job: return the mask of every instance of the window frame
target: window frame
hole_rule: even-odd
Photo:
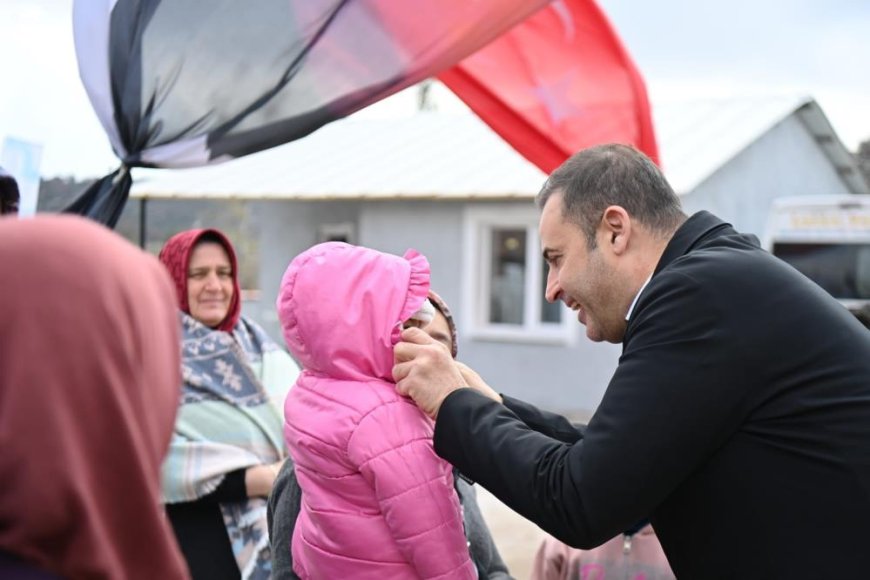
[[[534,207],[520,207],[509,203],[466,206],[463,216],[464,241],[463,276],[463,335],[475,340],[568,346],[575,344],[577,335],[577,325],[572,311],[561,302],[561,320],[557,323],[542,322],[542,291],[546,267],[541,252],[538,231],[539,214]],[[493,323],[489,321],[492,274],[492,235],[494,229],[523,229],[526,233],[523,321],[521,325],[505,323]]]

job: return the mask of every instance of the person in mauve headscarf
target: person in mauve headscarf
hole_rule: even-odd
[[[132,580],[188,578],[185,565],[160,504],[160,467],[171,437],[179,391],[178,329],[172,286],[160,263],[107,229],[78,217],[43,216],[28,220],[0,220],[0,263],[5,271],[0,289],[0,392],[0,578],[56,578]]]

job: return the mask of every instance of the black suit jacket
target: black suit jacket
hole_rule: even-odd
[[[836,301],[794,269],[760,249],[754,237],[742,235],[707,212],[690,217],[672,238],[629,320],[618,367],[585,433],[574,430],[568,421],[507,397],[502,406],[466,388],[450,394],[439,411],[435,433],[435,451],[527,518],[571,546],[586,548],[600,544],[649,515],[676,575],[687,578],[870,578],[870,333]]]

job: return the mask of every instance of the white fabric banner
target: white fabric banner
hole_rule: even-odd
[[[73,9],[73,30],[79,70],[79,74],[94,109],[105,131],[116,154],[123,159],[128,153],[121,140],[114,118],[114,109],[110,78],[109,26],[111,12],[118,0],[74,0]]]

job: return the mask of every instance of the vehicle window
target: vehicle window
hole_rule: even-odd
[[[870,244],[826,244],[774,243],[773,254],[791,265],[818,284],[837,299],[870,299]]]

